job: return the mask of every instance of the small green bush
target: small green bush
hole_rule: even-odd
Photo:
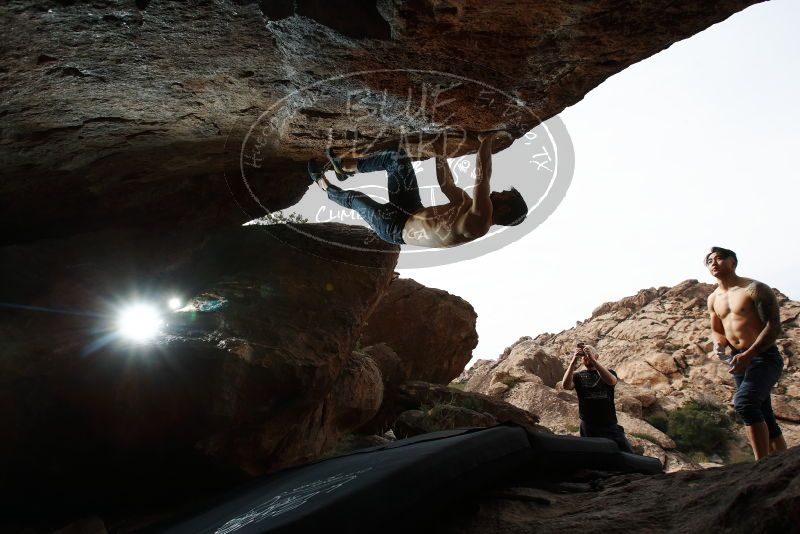
[[[669,414],[667,433],[675,442],[679,450],[687,453],[700,452],[707,455],[724,453],[725,446],[732,437],[732,421],[721,407],[711,403],[694,401],[690,401],[681,408]]]
[[[659,443],[657,439],[649,434],[632,432],[631,435],[635,437],[652,443],[658,445]]]
[[[464,408],[475,411],[480,413],[483,412],[483,405],[482,401],[474,397],[470,396],[464,396],[456,400],[455,404]]]
[[[693,461],[699,464],[702,463],[708,462],[709,460],[705,453],[701,452],[690,452],[687,456]]]
[[[664,433],[668,433],[668,418],[663,415],[655,415],[646,419],[648,423],[657,429]]]

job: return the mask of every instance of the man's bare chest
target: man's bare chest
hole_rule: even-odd
[[[724,319],[729,316],[747,316],[751,314],[753,310],[753,301],[746,288],[730,288],[726,292],[717,294],[714,301],[714,311],[720,318]]]

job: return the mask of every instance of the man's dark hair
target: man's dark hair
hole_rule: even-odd
[[[517,189],[513,187],[507,192],[510,192],[509,198],[500,200],[496,199],[492,199],[493,209],[495,210],[493,216],[493,223],[506,226],[514,226],[523,222],[527,215],[528,209],[526,202]],[[508,206],[509,209],[503,213],[498,213],[497,208],[501,206]]]
[[[715,246],[710,249],[710,251],[706,254],[704,262],[708,266],[709,258],[713,253],[717,253],[722,259],[733,258],[735,265],[738,265],[738,260],[735,252],[729,249]]]

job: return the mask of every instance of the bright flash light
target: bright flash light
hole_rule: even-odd
[[[181,300],[177,297],[173,297],[168,301],[168,305],[170,309],[175,310],[179,309],[181,306]]]
[[[160,315],[155,307],[147,304],[135,304],[121,311],[118,321],[118,330],[121,335],[131,340],[138,342],[144,342],[154,337],[159,331],[163,322]]]

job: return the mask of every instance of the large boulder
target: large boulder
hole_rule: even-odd
[[[775,416],[780,420],[796,423],[800,423],[800,409],[798,409],[797,401],[792,398],[785,395],[772,395],[772,405]]]
[[[538,415],[540,424],[557,433],[568,434],[577,434],[579,427],[579,420],[577,398],[572,392],[559,392],[554,389],[534,380],[529,380],[515,385],[499,397],[503,400],[521,409]]]
[[[391,280],[399,248],[376,243],[373,253],[352,254],[329,242],[363,242],[368,230],[343,225],[247,226],[212,235],[176,232],[158,240],[144,235],[105,243],[101,234],[2,249],[2,279],[27,308],[3,311],[0,327],[3,371],[0,375],[0,425],[6,429],[0,447],[4,488],[16,488],[6,502],[37,501],[32,496],[47,494],[62,506],[78,506],[77,501],[125,496],[168,493],[176,484],[185,490],[196,479],[213,479],[219,467],[233,473],[258,474],[317,457],[342,436],[374,416],[382,401],[383,381],[374,360],[353,351],[364,324]],[[124,342],[113,329],[117,307],[138,297],[163,308],[166,325],[151,343]],[[166,310],[166,298],[179,294],[187,304],[176,312]]]
[[[639,418],[633,416],[627,413],[618,411],[617,415],[618,423],[624,428],[627,435],[641,438],[651,442],[665,450],[674,449],[676,446],[675,442],[663,432],[657,429],[647,422]]]
[[[327,448],[345,433],[359,427],[371,419],[378,412],[383,400],[384,386],[380,370],[373,360],[368,356],[354,352],[347,362],[340,375],[335,381],[331,390],[324,400],[325,411],[329,413],[325,429],[316,429],[325,438],[325,444],[323,450]]]
[[[536,378],[549,387],[554,387],[563,377],[565,369],[560,358],[544,349],[532,339],[528,338],[518,342],[508,349],[499,360],[489,363],[483,363],[470,372],[466,387],[471,391],[477,391],[487,394],[499,394],[509,389],[515,384]]]
[[[403,362],[394,350],[385,343],[379,343],[357,350],[362,354],[372,360],[380,372],[382,381],[387,391],[391,392],[405,380],[405,372],[403,368]]]
[[[387,344],[398,356],[402,363],[402,371],[404,380],[417,380],[445,384],[458,376],[472,357],[472,350],[477,346],[478,338],[476,327],[477,314],[468,302],[443,290],[428,288],[413,280],[398,278],[391,283],[388,291],[370,317],[362,335],[361,343],[366,346],[381,343]]]
[[[464,407],[475,412],[488,414],[499,423],[509,422],[525,427],[533,431],[547,431],[538,425],[539,419],[537,415],[529,411],[523,410],[511,404],[486,395],[468,392],[440,385],[419,381],[409,381],[402,384],[399,389],[396,401],[397,405],[409,410],[424,406],[448,405]]]

